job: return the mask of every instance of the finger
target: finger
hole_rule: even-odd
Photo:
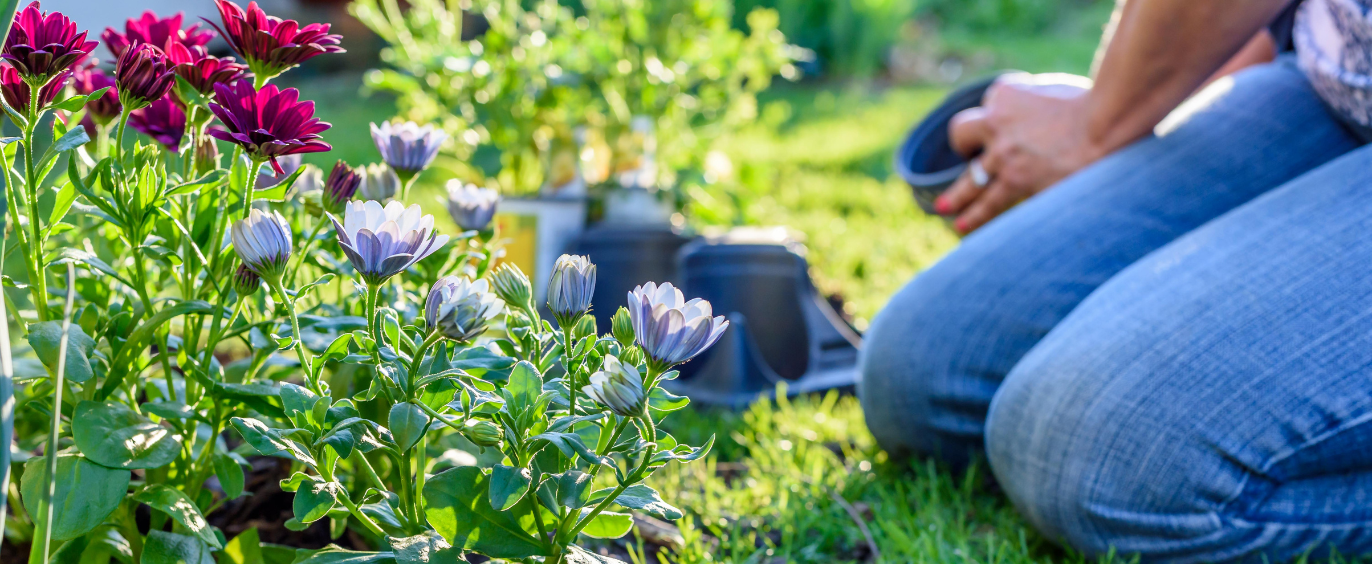
[[[961,213],[965,208],[982,195],[984,189],[976,185],[971,179],[969,173],[964,171],[946,191],[935,200],[935,211],[941,215],[955,215]]]
[[[984,107],[975,107],[956,113],[949,123],[949,143],[954,150],[965,157],[970,157],[981,151],[991,137],[992,131],[987,118],[987,113]]]
[[[954,224],[955,229],[964,234],[970,233],[984,225],[1017,203],[1018,197],[1014,191],[1006,184],[993,180],[986,188],[983,195],[970,204],[957,218]]]

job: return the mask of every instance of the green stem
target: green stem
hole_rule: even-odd
[[[385,537],[386,534],[371,518],[361,511],[359,507],[351,501],[350,496],[345,493],[337,498],[349,511],[354,516],[359,520],[368,531],[379,537]]]
[[[379,330],[377,316],[378,301],[381,288],[380,284],[372,284],[369,282],[367,286],[367,295],[365,304],[368,326],[368,332],[374,340],[374,344],[372,352],[374,363],[379,366],[381,361],[379,351],[379,349],[383,342]]]
[[[568,385],[569,414],[572,418],[576,416],[576,409],[577,387],[576,374],[572,367],[571,356],[573,345],[571,328],[567,327],[561,327],[564,338],[563,362],[564,368],[567,373]]]
[[[307,379],[307,383],[314,392],[320,395],[329,395],[323,390],[316,373],[312,370],[311,357],[304,345],[297,313],[295,309],[295,304],[282,285],[279,277],[267,281],[286,306],[292,326],[292,335],[295,342],[294,347]]]
[[[127,125],[128,120],[131,113],[127,107],[121,109],[121,112],[116,131],[115,143],[113,148],[116,163],[122,166],[122,162],[124,150],[123,145],[123,140]]]
[[[408,373],[407,384],[407,388],[411,387],[416,380],[419,369],[428,350],[436,343],[443,338],[442,333],[437,330],[433,330],[422,343],[411,361]],[[407,399],[413,399],[414,390],[406,389]]]
[[[47,321],[50,317],[47,301],[47,288],[45,272],[42,262],[43,241],[41,235],[41,220],[39,216],[37,197],[38,170],[35,160],[35,130],[40,117],[38,106],[38,96],[31,96],[28,123],[24,131],[25,167],[25,195],[31,233],[28,250],[31,254],[30,262],[31,290],[40,321]],[[31,91],[39,91],[30,85]]]
[[[223,241],[227,218],[227,204],[228,198],[220,196],[214,218],[210,243],[212,247],[209,264],[205,266],[207,270],[207,277],[212,277],[217,274],[224,247]],[[236,145],[230,163],[230,167],[237,163],[241,155],[241,147]],[[244,182],[247,186],[242,189],[246,192],[250,191],[255,175],[246,173]],[[210,285],[202,285],[202,290]]]
[[[375,484],[377,488],[384,491],[388,489],[373,467],[371,463],[359,449],[354,449],[353,455],[357,460],[356,464],[369,479]]]
[[[62,408],[62,397],[65,386],[65,372],[72,314],[75,297],[75,265],[68,262],[67,293],[62,332],[59,342],[58,359],[54,381],[54,393],[50,432],[44,454],[45,458],[45,466],[44,483],[46,487],[39,505],[42,524],[39,529],[43,532],[41,556],[41,562],[48,562],[51,549],[51,526],[54,516],[52,501],[56,490],[57,452],[61,428]]]
[[[318,218],[314,227],[303,243],[294,265],[289,271],[285,279],[288,282],[294,285],[298,283],[297,277],[300,270],[319,233],[326,223],[322,218]]]

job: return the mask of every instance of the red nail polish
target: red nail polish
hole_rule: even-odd
[[[954,222],[954,226],[957,231],[964,233],[968,232],[967,220],[962,219],[958,219]]]
[[[940,214],[948,214],[950,206],[945,196],[940,196],[935,200],[934,205],[935,211]]]

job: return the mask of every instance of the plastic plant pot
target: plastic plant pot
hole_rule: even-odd
[[[894,171],[912,187],[917,204],[928,214],[935,215],[933,201],[954,182],[966,169],[967,161],[950,146],[948,126],[953,116],[961,111],[981,105],[983,96],[991,84],[1002,75],[1013,71],[1002,71],[963,86],[951,93],[919,123],[915,126],[897,150],[894,160]]]
[[[700,357],[680,366],[681,377],[666,384],[673,393],[686,394],[695,401],[741,407],[775,392],[779,383],[785,383],[789,395],[838,388],[851,388],[857,381],[857,354],[862,340],[817,292],[809,277],[803,247],[786,237],[784,230],[739,229],[724,237],[699,239],[683,247],[678,257],[685,296],[709,300],[716,315],[725,315],[732,323],[718,343]]]

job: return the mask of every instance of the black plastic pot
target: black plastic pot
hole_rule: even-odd
[[[927,213],[934,214],[933,201],[962,174],[967,165],[966,160],[951,148],[949,141],[948,125],[953,116],[961,111],[981,105],[986,90],[1001,75],[1012,71],[1003,71],[968,84],[951,93],[910,132],[895,154],[894,169],[912,188],[918,205]]]
[[[597,282],[592,300],[592,313],[595,317],[597,326],[602,334],[609,331],[612,316],[619,307],[625,305],[627,294],[637,286],[649,281],[660,283],[669,282],[678,285],[676,254],[690,239],[677,234],[668,227],[638,226],[597,226],[584,231],[576,242],[575,253],[588,256],[597,268]]]
[[[732,323],[720,341],[702,356],[680,367],[681,377],[666,384],[672,391],[690,396],[694,400],[708,403],[741,406],[774,392],[778,383],[786,382],[788,392],[794,394],[854,386],[857,378],[856,363],[861,339],[815,290],[800,246],[792,242],[744,242],[700,239],[684,247],[679,254],[683,291],[688,298],[701,297],[711,302],[715,315],[725,315]]]

